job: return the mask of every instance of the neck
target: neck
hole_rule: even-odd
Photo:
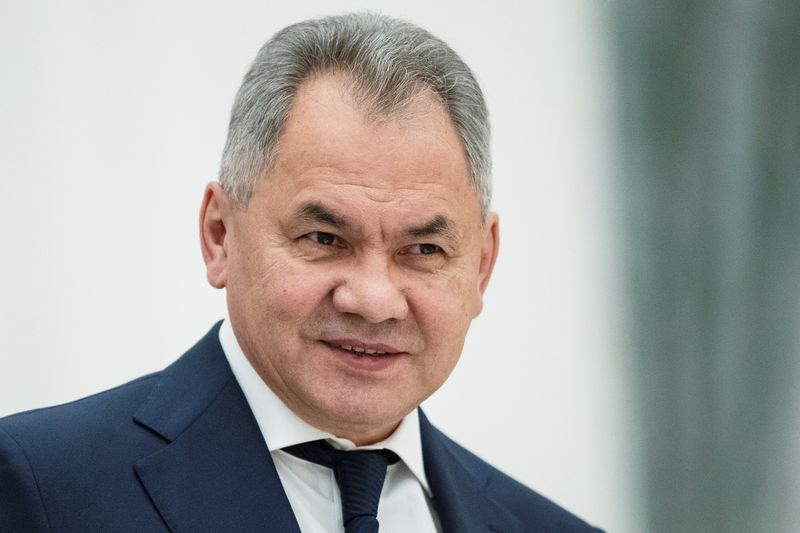
[[[364,432],[364,431],[356,433],[345,431],[336,431],[324,429],[322,430],[332,433],[339,438],[343,438],[351,441],[357,446],[364,446],[371,445],[386,439],[396,430],[399,425],[399,421],[388,429]]]

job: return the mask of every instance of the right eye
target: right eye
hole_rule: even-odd
[[[321,246],[329,247],[333,246],[344,247],[344,243],[335,235],[330,233],[315,231],[304,235],[303,237],[312,241],[312,242]]]

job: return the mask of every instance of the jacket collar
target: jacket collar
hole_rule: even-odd
[[[136,473],[168,527],[174,531],[275,531],[301,533],[265,443],[240,388],[233,376],[219,344],[217,324],[205,337],[162,373],[153,391],[134,416],[136,422],[162,436],[169,443],[157,452],[138,461],[135,466]]]
[[[489,498],[486,494],[486,489],[491,480],[489,475],[478,474],[485,469],[470,468],[465,462],[470,455],[432,425],[420,408],[420,425],[426,474],[433,493],[433,504],[438,514],[442,529],[446,533],[498,531],[509,533],[524,531],[523,525],[506,509]]]

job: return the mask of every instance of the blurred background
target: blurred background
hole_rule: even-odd
[[[305,1],[302,5],[268,1],[15,2],[0,0],[0,224],[3,229],[0,280],[0,416],[79,398],[167,366],[225,314],[224,294],[207,285],[198,245],[197,217],[204,184],[215,178],[234,94],[256,49],[275,31],[299,19],[366,8],[411,20],[450,42],[477,74],[486,93],[493,122],[494,208],[501,216],[501,252],[482,315],[474,322],[461,362],[447,384],[424,405],[429,415],[443,430],[502,469],[591,522],[612,532],[792,532],[800,530],[800,115],[800,4],[788,1],[687,2],[567,0],[552,2]]]

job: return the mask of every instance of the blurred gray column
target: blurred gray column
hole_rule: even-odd
[[[620,188],[624,206],[631,356],[636,371],[648,521],[652,532],[800,532],[800,496],[797,492],[798,420],[800,297],[800,1],[678,1],[644,0],[609,3],[617,53],[615,78],[618,86]]]

